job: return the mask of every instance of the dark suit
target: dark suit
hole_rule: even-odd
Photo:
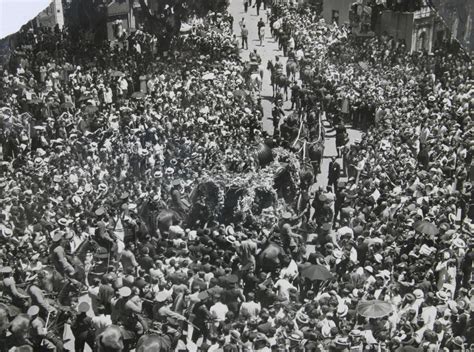
[[[328,185],[333,187],[333,191],[335,191],[337,186],[337,183],[341,173],[341,166],[335,160],[334,162],[330,162],[329,166],[328,177]]]

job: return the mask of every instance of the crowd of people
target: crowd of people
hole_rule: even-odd
[[[262,222],[252,215],[234,223],[223,223],[215,216],[188,222],[193,190],[202,178],[223,172],[238,176],[260,169],[255,150],[269,139],[262,129],[263,108],[247,91],[243,64],[238,55],[239,42],[231,31],[231,22],[214,13],[176,41],[174,49],[164,57],[157,57],[151,35],[138,31],[117,46],[93,43],[64,31],[26,31],[20,35],[18,48],[1,80],[2,154],[0,188],[0,270],[3,302],[0,306],[0,351],[29,346],[30,350],[64,350],[61,332],[56,325],[65,311],[75,340],[75,351],[83,351],[85,343],[96,350],[126,351],[158,331],[162,350],[243,351],[464,351],[474,343],[471,282],[473,250],[470,170],[473,150],[472,121],[473,98],[471,62],[458,54],[443,52],[409,54],[391,38],[368,38],[364,43],[318,18],[311,10],[275,5],[269,22],[281,45],[312,73],[300,90],[321,101],[299,117],[305,119],[313,107],[324,111],[335,126],[349,123],[365,132],[354,144],[341,143],[342,166],[332,159],[328,189],[317,189],[302,216],[288,206],[283,213],[269,208],[271,221]],[[171,219],[156,217],[156,224],[144,216],[166,210]],[[313,223],[316,234],[303,233]],[[105,271],[95,275],[101,265]]]

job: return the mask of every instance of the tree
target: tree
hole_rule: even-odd
[[[145,0],[139,0],[140,6],[142,10],[145,20],[144,30],[157,36],[158,40],[158,46],[159,50],[164,51],[169,50],[170,44],[173,37],[179,34],[182,22],[185,22],[193,16],[202,17],[206,16],[209,12],[224,12],[227,8],[229,4],[229,0],[159,0],[157,10],[153,13],[145,2]]]

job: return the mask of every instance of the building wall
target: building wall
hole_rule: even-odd
[[[386,34],[395,38],[395,40],[399,40],[403,39],[405,42],[407,50],[411,51],[413,49],[412,45],[413,33],[413,27],[414,17],[413,13],[408,13],[389,11],[383,11],[379,19],[379,23],[377,25],[377,32],[380,34],[386,33]]]
[[[119,17],[109,18],[107,24],[107,39],[110,41],[118,40],[117,39],[115,35],[115,26],[120,20],[121,24],[122,33],[125,32],[129,33],[130,28],[128,17],[126,16],[121,16]]]
[[[38,25],[42,27],[48,27],[53,28],[57,24],[61,29],[64,25],[64,15],[63,11],[62,0],[52,0],[47,8],[38,14],[36,18]]]
[[[474,51],[474,0],[432,0],[433,5],[436,9],[448,28],[449,33],[452,38],[458,40],[464,48],[470,51]]]
[[[333,11],[339,11],[339,26],[345,23],[349,23],[349,15],[350,7],[354,0],[323,0],[322,16],[327,23],[332,23]]]

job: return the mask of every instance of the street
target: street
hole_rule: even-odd
[[[240,29],[239,22],[244,18],[247,27],[249,31],[248,44],[248,50],[241,50],[240,56],[244,60],[249,61],[249,53],[256,49],[262,60],[261,67],[264,71],[262,90],[261,94],[264,113],[263,125],[263,129],[270,134],[274,133],[271,120],[272,100],[272,89],[270,81],[270,72],[266,68],[268,60],[275,61],[275,56],[279,56],[281,62],[285,67],[287,58],[283,56],[283,52],[278,49],[278,44],[270,34],[269,22],[267,20],[267,10],[263,10],[263,4],[259,16],[255,7],[249,7],[248,12],[245,13],[242,1],[238,0],[231,0],[229,11],[234,18],[234,33],[238,36],[240,42]],[[321,172],[318,176],[313,189],[319,187],[325,187],[327,184],[327,179],[330,157],[337,155],[334,136],[325,139],[325,153],[321,167]],[[265,31],[265,41],[261,47],[259,42],[257,24],[261,17],[266,24]],[[361,138],[361,132],[346,126],[349,137],[349,144]],[[292,113],[289,110],[291,104],[289,100],[284,102],[283,108],[286,114]],[[337,159],[339,163],[342,163],[341,159]],[[330,134],[330,130],[325,132]]]

